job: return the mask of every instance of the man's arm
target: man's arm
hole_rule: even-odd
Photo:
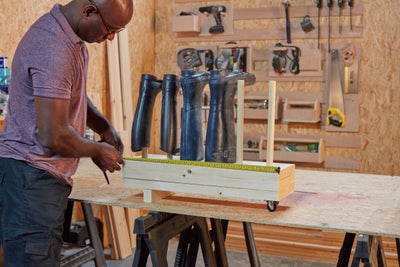
[[[114,147],[106,143],[94,142],[84,138],[69,124],[68,117],[70,101],[65,99],[59,99],[40,97],[35,97],[35,104],[40,140],[44,147],[64,157],[91,157],[100,169],[112,171],[121,169],[119,164],[122,164],[122,156]]]
[[[97,133],[101,136],[101,140],[109,144],[114,146],[122,155],[124,146],[117,132],[113,126],[88,98],[87,103],[87,126]]]

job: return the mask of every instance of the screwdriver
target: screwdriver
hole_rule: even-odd
[[[318,10],[318,38],[317,36],[318,40],[318,49],[320,49],[320,11],[322,7],[322,0],[317,0],[316,2]]]
[[[342,34],[342,9],[344,6],[344,1],[342,0],[338,0],[339,14],[339,33]]]
[[[352,22],[352,12],[353,4],[353,0],[348,0],[348,5],[350,8],[350,27],[351,31],[353,31]]]
[[[330,54],[330,46],[331,30],[331,10],[333,6],[333,0],[327,0],[327,5],[329,10],[328,11],[328,51]]]

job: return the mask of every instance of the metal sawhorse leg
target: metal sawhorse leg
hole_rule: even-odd
[[[227,267],[228,263],[226,255],[226,251],[224,243],[226,238],[227,231],[228,225],[229,220],[214,219],[210,219],[211,223],[213,240],[215,244],[215,250],[216,258],[218,266],[223,267]],[[243,227],[245,238],[246,245],[249,258],[250,266],[253,267],[260,267],[261,265],[259,257],[257,250],[251,223],[247,222],[243,222]]]
[[[359,235],[356,246],[352,262],[351,267],[358,267],[360,263],[363,263],[365,267],[373,266],[382,267],[386,267],[386,261],[381,237],[365,235]],[[341,251],[340,251],[338,260],[337,267],[347,267],[349,263],[352,247],[355,239],[356,233],[346,233],[345,236]]]
[[[103,267],[107,266],[102,245],[91,205],[92,204],[81,202],[82,209],[84,216],[85,222],[89,236],[90,244],[81,250],[74,254],[67,257],[63,257],[61,260],[61,267],[77,267],[90,260],[94,260],[96,267]],[[67,210],[65,215],[64,230],[63,236],[65,237],[68,234],[71,224],[74,201],[70,200],[68,202]]]
[[[175,259],[175,266],[195,266],[197,255],[198,243],[201,247],[204,261],[206,266],[213,267],[217,267],[211,243],[211,239],[206,220],[205,218],[186,215],[171,214],[159,212],[150,212],[150,214],[145,216],[140,217],[135,220],[134,231],[136,234],[136,248],[134,256],[133,267],[145,267],[150,254],[153,267],[168,267],[167,257],[168,243],[171,238],[180,234],[180,240],[177,251],[177,255]]]

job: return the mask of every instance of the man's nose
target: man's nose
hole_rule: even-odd
[[[114,39],[115,35],[115,33],[110,33],[106,35],[106,39],[110,41],[112,41]]]

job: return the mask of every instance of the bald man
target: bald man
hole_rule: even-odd
[[[72,184],[71,176],[75,173],[80,157],[90,157],[100,170],[113,172],[121,169],[123,146],[120,138],[111,124],[91,103],[87,97],[86,89],[88,58],[86,43],[101,42],[111,39],[129,23],[133,15],[133,0],[73,0],[64,6],[57,4],[33,24],[19,43],[12,62],[12,75],[9,91],[9,110],[5,119],[4,130],[0,132],[0,243],[4,250],[4,267],[47,266],[59,266],[64,216]],[[87,126],[101,136],[102,142],[96,142],[83,138]]]

